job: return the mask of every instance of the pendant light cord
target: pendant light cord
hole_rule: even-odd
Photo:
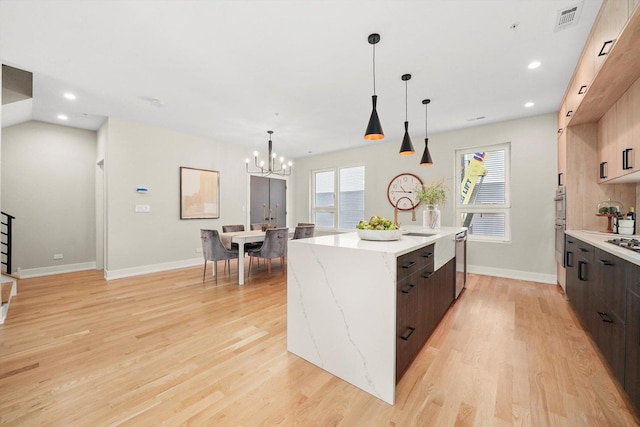
[[[376,94],[376,82],[375,63],[375,44],[373,44],[373,68],[372,66],[373,72],[373,92],[375,96]]]
[[[428,138],[428,106],[429,105],[425,104],[425,138]]]
[[[405,80],[405,121],[408,121],[408,100],[407,102],[408,94],[408,80]]]

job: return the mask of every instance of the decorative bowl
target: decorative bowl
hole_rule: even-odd
[[[382,241],[389,241],[398,240],[402,237],[402,232],[400,229],[392,230],[366,230],[356,229],[359,238],[363,240]]]

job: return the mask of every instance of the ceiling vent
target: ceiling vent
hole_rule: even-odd
[[[573,27],[579,22],[579,18],[583,7],[583,2],[580,2],[568,7],[558,10],[555,22],[554,31],[558,31]]]

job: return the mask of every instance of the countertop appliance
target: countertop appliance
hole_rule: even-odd
[[[564,251],[565,251],[565,235],[564,237],[566,226],[566,192],[564,186],[559,186],[556,191],[555,202],[556,206],[555,213],[555,253],[556,261],[564,267],[565,267]]]
[[[466,277],[467,271],[466,256],[466,252],[467,230],[460,232],[455,235],[455,254],[456,272],[455,295],[456,300],[466,287]]]
[[[640,240],[633,238],[614,238],[616,239],[607,240],[608,243],[614,244],[620,247],[631,250],[637,253],[640,253]]]

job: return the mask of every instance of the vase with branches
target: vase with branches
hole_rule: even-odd
[[[447,188],[443,179],[427,184],[424,184],[414,190],[421,204],[425,204],[426,208],[423,212],[423,227],[431,229],[440,229],[441,219],[441,213],[438,207],[444,205],[446,201],[446,194]]]

